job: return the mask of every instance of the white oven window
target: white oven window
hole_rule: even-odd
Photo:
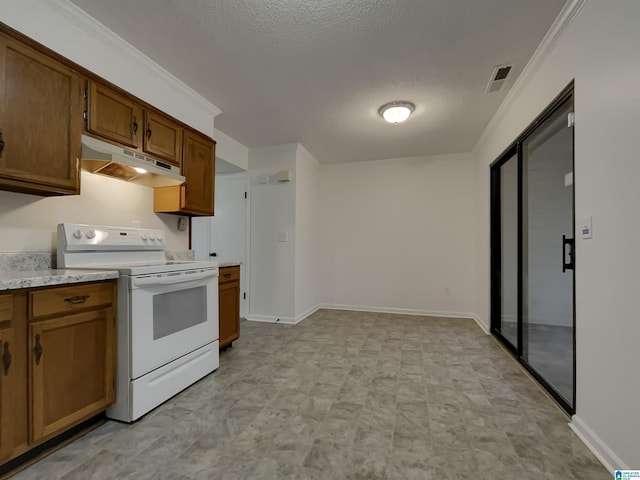
[[[207,290],[205,286],[153,295],[153,338],[156,340],[205,322],[207,318],[207,312],[206,308],[207,304]]]

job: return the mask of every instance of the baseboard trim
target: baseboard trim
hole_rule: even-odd
[[[483,319],[482,319],[477,315],[473,314],[473,318],[478,325],[485,334],[488,335],[490,334],[490,330],[489,325],[485,323]]]
[[[255,322],[274,323],[293,325],[295,325],[299,323],[309,316],[316,312],[321,306],[317,305],[310,308],[298,315],[294,317],[290,317],[267,315],[263,315],[249,314],[246,316],[246,320]]]
[[[476,315],[472,313],[466,312],[430,310],[411,309],[392,307],[368,306],[336,304],[320,304],[319,309],[340,310],[365,312],[380,313],[386,313],[419,316],[427,316],[453,318],[470,319],[478,320]],[[486,329],[479,323],[479,324],[484,331]]]
[[[297,323],[294,317],[290,317],[267,315],[261,315],[249,314],[246,316],[246,320],[255,322],[274,323],[287,324],[294,325]]]
[[[296,323],[303,321],[303,320],[317,311],[321,308],[320,305],[316,305],[309,308],[305,311],[295,317],[296,319]]]
[[[616,470],[626,470],[631,469],[613,451],[578,415],[574,415],[569,426],[580,439],[598,459],[608,471],[612,473]]]

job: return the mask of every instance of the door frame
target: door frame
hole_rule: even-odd
[[[522,271],[524,251],[523,244],[523,205],[524,201],[523,176],[523,162],[522,143],[568,99],[573,98],[575,112],[575,95],[573,79],[543,110],[505,150],[490,165],[490,331],[527,371],[554,399],[569,415],[575,414],[577,401],[576,394],[576,346],[576,271],[577,243],[574,239],[574,267],[572,272],[573,292],[572,298],[573,312],[573,404],[569,404],[541,375],[522,358],[523,348],[523,278]],[[518,209],[517,230],[518,234],[517,259],[517,345],[513,346],[499,331],[501,319],[501,271],[502,261],[501,254],[500,167],[513,157],[515,154],[518,170],[517,180],[518,200]],[[575,126],[574,124],[572,170],[573,174],[572,197],[572,233],[575,240]]]

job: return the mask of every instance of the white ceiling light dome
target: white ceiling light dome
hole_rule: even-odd
[[[379,108],[378,113],[388,122],[397,125],[407,120],[412,112],[416,109],[413,103],[406,101],[394,101],[384,105]]]

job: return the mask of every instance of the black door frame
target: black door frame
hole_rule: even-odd
[[[573,405],[568,402],[533,368],[522,358],[523,348],[523,279],[522,271],[523,259],[523,190],[523,161],[522,142],[568,100],[573,98],[575,109],[574,82],[572,81],[563,90],[543,111],[490,166],[490,331],[515,357],[518,361],[545,389],[568,414],[574,414],[576,410],[576,317],[575,247],[574,249],[573,295]],[[500,331],[502,294],[501,285],[501,270],[502,266],[501,249],[501,213],[500,168],[515,155],[518,167],[517,184],[518,196],[518,212],[517,229],[518,233],[517,260],[517,345],[513,345]],[[575,140],[571,167],[574,174],[574,184],[572,190],[573,213],[572,211],[573,231],[575,235]]]

